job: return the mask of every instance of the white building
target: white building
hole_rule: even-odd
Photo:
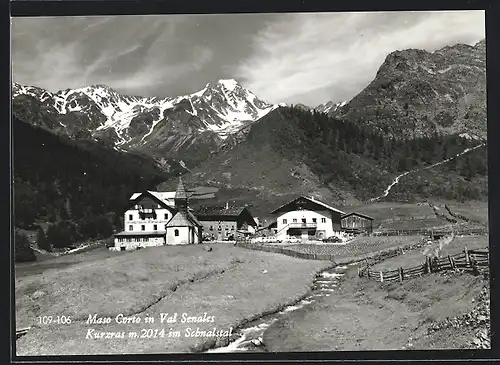
[[[192,213],[189,209],[188,202],[188,197],[183,185],[181,178],[179,178],[179,183],[175,194],[174,201],[175,208],[177,212],[165,226],[166,230],[166,243],[171,245],[186,244],[197,244],[202,242],[202,225]]]
[[[344,213],[342,211],[310,197],[302,196],[293,200],[271,212],[276,218],[277,227],[276,228],[276,239],[281,240],[285,240],[291,238],[299,238],[304,241],[327,238],[341,233],[341,217]]]
[[[124,231],[119,233],[115,234],[114,246],[110,250],[131,250],[143,247],[195,243],[201,242],[201,225],[191,211],[188,205],[188,200],[181,178],[176,192],[159,192],[149,191],[133,194],[130,199],[130,207],[124,214]]]

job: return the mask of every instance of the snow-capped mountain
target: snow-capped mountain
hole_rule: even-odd
[[[91,120],[86,129],[92,134],[100,131],[113,130],[117,134],[116,145],[126,144],[141,133],[141,141],[145,143],[148,137],[159,123],[166,118],[166,112],[174,110],[176,106],[183,105],[185,112],[198,119],[194,124],[199,132],[212,131],[223,139],[249,122],[255,121],[277,107],[258,98],[251,92],[245,89],[235,80],[229,79],[207,84],[203,89],[193,94],[166,98],[146,97],[123,95],[105,85],[94,85],[76,89],[63,90],[53,93],[38,87],[24,86],[14,83],[12,96],[14,101],[22,95],[35,98],[46,108],[61,115],[76,113],[87,114]],[[134,124],[141,119],[148,126],[147,131],[142,128],[134,128]],[[61,127],[68,127],[64,122],[59,121]]]
[[[321,113],[327,113],[336,111],[338,108],[342,107],[348,103],[345,101],[335,103],[332,101],[328,101],[328,102],[321,104],[314,108],[314,111]]]

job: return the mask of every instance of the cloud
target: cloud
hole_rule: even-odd
[[[14,81],[24,84],[41,86],[53,91],[68,88],[76,88],[91,84],[107,84],[124,92],[136,94],[155,86],[168,87],[187,74],[200,70],[212,59],[213,53],[210,48],[198,45],[177,48],[181,38],[175,37],[178,25],[182,23],[182,19],[156,16],[147,17],[120,17],[29,19],[13,19],[13,46],[12,65]]]
[[[484,11],[468,11],[461,12],[328,13],[278,14],[170,15],[27,18],[12,18],[12,68],[14,81],[27,85],[36,85],[52,91],[94,84],[106,84],[124,93],[148,96],[174,96],[197,91],[207,83],[223,78],[235,78],[263,99],[272,102],[299,102],[313,106],[330,100],[339,101],[350,99],[370,82],[387,55],[394,50],[413,47],[431,50],[460,42],[474,43],[484,37]]]
[[[397,49],[420,48],[432,51],[445,45],[457,43],[474,43],[485,37],[484,18],[484,11],[463,11],[461,12],[349,13],[296,14],[284,16],[281,20],[266,27],[255,36],[253,42],[253,54],[249,59],[241,60],[235,69],[236,77],[242,80],[247,87],[258,95],[272,102],[302,102],[313,106],[328,100],[340,101],[350,99],[372,80],[387,54]]]

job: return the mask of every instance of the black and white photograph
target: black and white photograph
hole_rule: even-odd
[[[485,10],[439,11],[412,11],[124,15],[29,17],[11,17],[11,93],[14,280],[15,356],[207,353],[268,353],[416,350],[491,349],[488,199],[488,172]]]

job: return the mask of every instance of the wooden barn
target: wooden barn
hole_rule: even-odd
[[[357,212],[353,212],[345,214],[341,218],[341,227],[342,231],[349,233],[359,233],[364,232],[370,234],[373,232],[373,224],[374,218]]]

